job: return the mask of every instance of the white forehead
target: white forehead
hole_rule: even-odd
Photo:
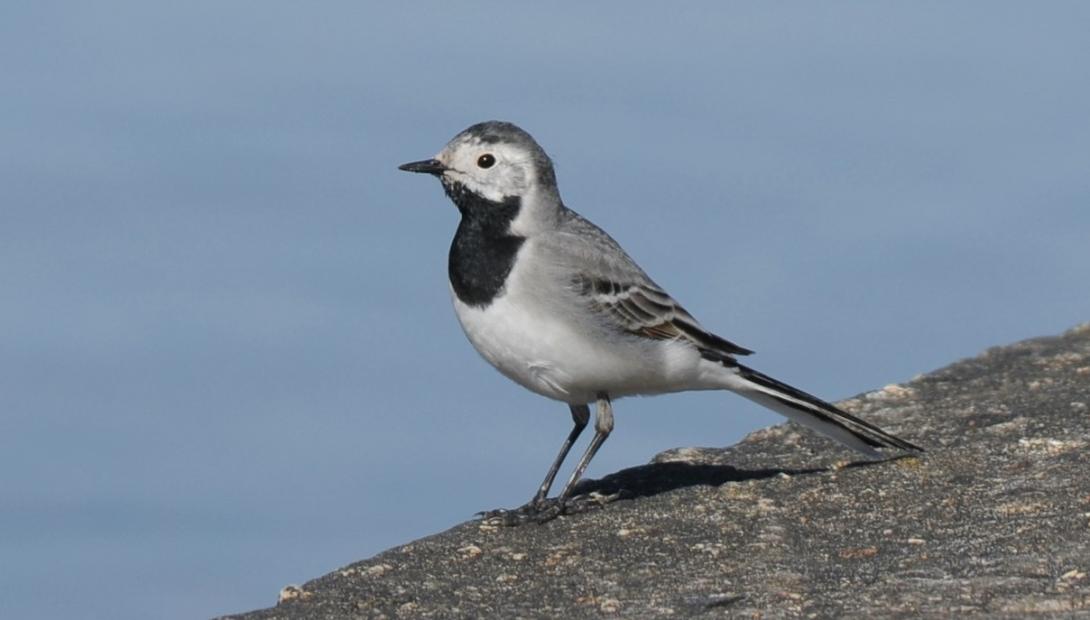
[[[499,161],[510,163],[533,163],[532,150],[524,145],[500,140],[483,140],[479,136],[469,135],[455,137],[435,158],[449,165],[454,165],[465,160],[470,160],[474,162],[482,155],[491,154]]]

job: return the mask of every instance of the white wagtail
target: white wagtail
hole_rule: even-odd
[[[467,337],[480,354],[505,376],[531,391],[569,405],[574,425],[533,499],[518,511],[529,516],[564,509],[585,469],[614,426],[611,399],[632,395],[647,395],[690,390],[731,390],[875,459],[879,447],[922,450],[818,398],[743,365],[736,358],[753,352],[711,333],[648,276],[606,232],[562,204],[551,159],[529,134],[512,123],[492,121],[473,125],[453,138],[434,158],[400,165],[400,170],[435,175],[462,216],[449,252],[449,275],[455,312]],[[595,436],[556,501],[545,499],[559,468],[589,419],[589,403],[596,403]]]

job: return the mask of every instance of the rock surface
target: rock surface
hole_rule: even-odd
[[[844,407],[929,450],[921,455],[868,463],[791,424],[758,431],[730,449],[687,448],[663,452],[651,463],[586,483],[581,490],[619,496],[601,510],[557,519],[546,524],[506,528],[475,521],[393,549],[283,592],[277,607],[232,617],[249,619],[328,618],[514,618],[784,616],[853,617],[974,613],[1017,618],[1031,613],[1069,617],[1090,612],[1090,323],[1056,337],[1037,339],[991,350],[927,375],[842,402]]]

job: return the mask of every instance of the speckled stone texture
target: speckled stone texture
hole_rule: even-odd
[[[603,509],[509,529],[475,521],[388,551],[294,588],[285,588],[276,607],[233,617],[250,619],[327,618],[571,618],[613,616],[629,618],[747,616],[776,617],[870,617],[970,614],[1015,618],[1033,614],[1070,618],[1090,613],[1090,323],[1061,335],[1000,347],[900,385],[887,387],[840,403],[844,407],[929,450],[924,454],[874,463],[854,461],[851,454],[791,424],[758,431],[730,449],[686,448],[661,453],[652,463],[583,484],[580,490],[614,497]]]

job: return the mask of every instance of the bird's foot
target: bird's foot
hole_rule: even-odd
[[[491,525],[512,526],[517,526],[529,523],[543,523],[554,518],[560,514],[558,509],[559,499],[546,499],[538,501],[532,501],[515,509],[495,509],[478,513],[483,522]]]
[[[578,514],[601,508],[606,504],[618,498],[620,494],[604,495],[596,493],[566,498],[548,498],[529,502],[523,506],[513,509],[497,509],[478,513],[481,517],[483,522],[493,525],[510,526],[516,526],[532,523],[542,524],[563,515],[571,515]]]

